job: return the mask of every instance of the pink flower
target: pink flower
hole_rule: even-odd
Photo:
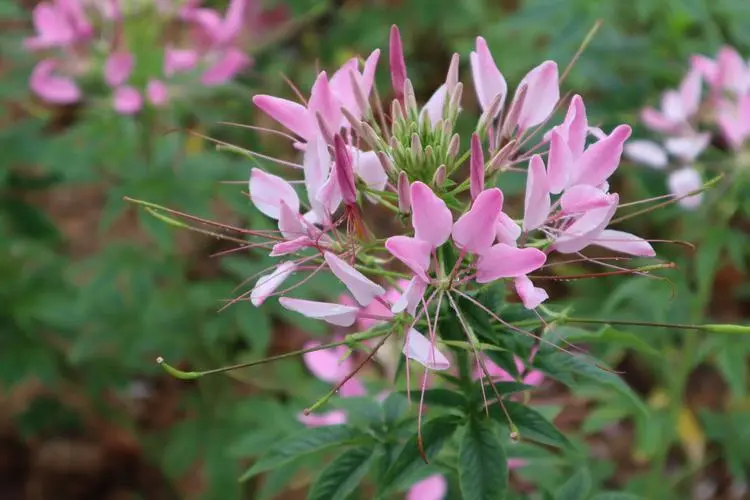
[[[516,381],[511,375],[488,358],[486,356],[483,361],[493,382],[512,382]],[[535,386],[540,386],[544,379],[544,374],[537,370],[527,370],[521,382],[526,385]],[[525,363],[516,356],[514,357],[516,368],[519,373],[523,373],[526,368]],[[482,378],[484,374],[483,370],[479,366],[474,370],[473,377],[476,379]]]
[[[235,48],[230,48],[220,53],[216,61],[211,64],[205,72],[201,76],[201,83],[206,86],[214,86],[223,84],[233,79],[236,75],[250,64],[251,60],[242,50]]]
[[[25,47],[31,50],[38,50],[56,47],[64,47],[85,39],[91,36],[92,28],[85,17],[82,7],[77,0],[57,0],[53,2],[39,2],[32,11],[32,19],[37,36],[25,40]]]
[[[655,131],[670,134],[683,133],[690,128],[689,121],[698,110],[701,96],[701,74],[694,70],[687,74],[677,90],[669,90],[662,95],[660,108],[659,110],[649,107],[642,110],[641,119],[645,125]]]
[[[151,104],[158,107],[164,105],[169,100],[168,89],[162,80],[152,79],[148,83],[146,93]]]
[[[79,88],[73,79],[54,74],[59,66],[59,61],[52,59],[44,59],[37,64],[31,74],[29,84],[32,91],[45,101],[55,104],[68,104],[76,102],[81,99],[81,93]]]
[[[105,82],[112,87],[117,87],[125,83],[132,72],[134,65],[134,56],[129,52],[114,52],[109,55],[105,64],[104,73]]]
[[[682,197],[693,191],[699,190],[702,186],[703,182],[699,173],[695,168],[687,166],[675,171],[671,173],[668,178],[668,184],[670,192],[676,197]],[[703,197],[703,193],[698,194],[682,198],[679,202],[682,207],[688,209],[695,209],[701,204]]]
[[[470,60],[475,90],[482,110],[486,112],[490,107],[496,98],[500,100],[500,105],[495,116],[499,115],[503,108],[507,93],[507,84],[502,74],[497,67],[487,45],[486,41],[481,37],[477,37],[476,42],[476,51],[470,53]]]
[[[411,486],[406,495],[406,500],[442,500],[448,492],[448,485],[444,475],[436,474],[423,479]]]
[[[143,99],[140,93],[134,88],[130,86],[125,85],[115,88],[113,96],[113,108],[119,113],[123,115],[131,115],[140,111],[143,105]]]
[[[197,51],[192,49],[179,49],[171,47],[166,47],[164,55],[164,74],[169,77],[179,72],[189,71],[197,65],[199,59],[199,55]]]

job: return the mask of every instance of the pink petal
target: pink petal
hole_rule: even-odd
[[[600,208],[607,207],[612,203],[612,196],[596,187],[587,185],[576,185],[566,190],[560,198],[560,205],[564,214],[577,214]]]
[[[215,86],[224,84],[234,78],[236,74],[243,70],[250,64],[251,60],[244,52],[236,48],[228,48],[201,76],[201,83],[205,86]]]
[[[429,243],[418,239],[406,236],[394,236],[387,239],[385,243],[385,248],[396,258],[412,270],[417,277],[426,282],[429,281],[426,272],[429,266],[432,248]]]
[[[682,81],[678,90],[684,111],[686,116],[691,116],[697,112],[701,101],[701,84],[702,86],[701,74],[695,70],[690,70]]]
[[[177,49],[169,47],[165,48],[164,65],[164,74],[168,77],[180,72],[188,71],[194,68],[198,61],[199,56],[197,51],[190,49]]]
[[[306,426],[310,428],[344,424],[347,420],[346,413],[341,410],[335,410],[333,411],[321,414],[312,414],[306,415],[303,413],[298,414],[298,420]]]
[[[647,140],[635,140],[627,143],[624,147],[624,152],[627,157],[636,162],[658,169],[664,168],[668,163],[668,158],[666,152],[655,142]]]
[[[665,148],[673,155],[686,162],[691,162],[710,144],[711,134],[707,133],[696,134],[680,137],[676,137],[668,138],[665,142]]]
[[[305,107],[295,102],[267,95],[257,95],[253,97],[253,103],[265,113],[298,136],[304,139],[309,140],[317,134],[317,125]]]
[[[354,172],[351,154],[339,133],[334,136],[334,173],[338,187],[345,204],[350,205],[355,205],[357,201],[357,193],[354,176]]]
[[[245,16],[248,0],[230,0],[224,19],[217,33],[215,33],[217,43],[227,43],[239,35],[245,22]]]
[[[161,80],[151,79],[148,83],[146,93],[151,104],[158,107],[164,105],[168,100],[168,91],[166,85]]]
[[[284,200],[280,200],[279,229],[283,237],[288,240],[292,240],[307,235],[306,227],[303,220],[298,212],[293,211]]]
[[[498,243],[504,243],[515,246],[518,239],[522,233],[521,229],[515,221],[503,212],[500,212],[496,226],[496,236]]]
[[[406,500],[440,500],[444,499],[447,493],[448,487],[446,479],[441,474],[434,474],[418,482],[411,486],[406,495]]]
[[[388,177],[375,152],[371,151],[363,152],[355,148],[350,148],[354,161],[354,173],[371,189],[377,191],[384,191],[388,181]]]
[[[559,99],[558,65],[552,61],[546,61],[530,71],[519,84],[518,89],[526,85],[528,89],[523,105],[518,117],[517,124],[521,132],[545,121],[553,111]]]
[[[328,132],[332,134],[338,133],[342,119],[341,106],[338,100],[331,90],[326,73],[322,71],[318,76],[311,90],[311,94],[308,104],[308,109],[312,117],[316,117],[319,114],[328,128]]]
[[[718,73],[716,62],[705,56],[701,55],[693,55],[691,59],[692,67],[712,86],[716,84]]]
[[[470,192],[472,199],[476,198],[484,189],[485,174],[484,167],[484,156],[480,139],[478,133],[473,133],[471,141],[470,176]]]
[[[46,59],[39,62],[35,67],[30,76],[30,87],[33,92],[46,101],[55,104],[69,104],[78,101],[81,97],[81,93],[79,88],[73,79],[65,77],[57,76],[54,73],[58,65],[58,61],[51,59]]]
[[[627,254],[643,257],[653,257],[657,255],[649,243],[641,238],[629,233],[620,231],[607,229],[601,232],[592,243],[599,246],[615,251]]]
[[[459,218],[453,227],[452,236],[455,243],[460,250],[480,255],[490,248],[496,237],[496,233],[488,228],[495,228],[503,205],[503,195],[499,188],[492,188],[481,192],[472,205],[470,210]]]
[[[334,189],[322,190],[330,173],[332,160],[326,143],[321,135],[316,135],[305,150],[303,162],[304,178],[309,202],[313,211],[321,222],[328,221],[342,200],[337,185]]]
[[[550,193],[557,194],[567,187],[570,175],[573,165],[573,156],[567,143],[558,130],[553,130],[551,134],[547,171]]]
[[[697,190],[701,188],[703,184],[700,174],[692,167],[685,167],[671,173],[668,178],[668,184],[670,192],[676,197],[682,197],[689,193]],[[688,209],[694,209],[701,205],[703,197],[703,193],[699,193],[682,199],[679,202],[682,207]]]
[[[559,235],[555,241],[554,246],[555,250],[561,253],[574,253],[580,251],[591,243],[606,227],[617,209],[619,198],[617,194],[610,195],[611,205],[607,207],[591,210],[585,213]]]
[[[360,110],[353,85],[352,78],[356,85],[360,86],[362,78],[359,72],[359,59],[355,57],[350,59],[339,68],[329,80],[328,85],[331,93],[339,106],[345,108],[358,119],[362,117],[364,110]],[[348,120],[344,117],[340,115],[338,124],[330,124],[334,131],[338,130],[340,126],[344,126],[348,124]]]
[[[435,370],[447,370],[450,366],[450,362],[428,339],[416,330],[412,328],[407,333],[406,340],[402,351],[404,355],[411,359],[416,361],[428,369]]]
[[[63,16],[68,18],[72,24],[77,38],[88,38],[93,34],[93,30],[85,15],[82,3],[78,0],[57,0],[57,3]]]
[[[546,221],[551,207],[551,203],[547,176],[542,158],[538,155],[534,155],[530,161],[528,169],[525,197],[523,229],[529,231],[538,228]]]
[[[314,242],[307,236],[300,236],[300,237],[287,241],[277,243],[273,246],[269,256],[276,257],[295,253],[303,249],[314,246]]]
[[[64,15],[55,7],[45,2],[41,2],[35,6],[32,12],[32,19],[37,36],[32,38],[26,39],[24,43],[27,48],[31,50],[44,49],[56,46],[63,46],[69,44],[74,40],[75,34],[72,26],[66,20]]]
[[[407,76],[407,72],[400,33],[397,26],[393,25],[390,30],[389,51],[389,56],[391,79],[393,89],[396,96],[402,96],[405,82]]]
[[[571,101],[563,124],[565,132],[564,136],[574,159],[577,159],[583,153],[585,146],[586,138],[589,132],[587,117],[584,103],[580,95],[574,95]]]
[[[281,284],[294,272],[296,265],[292,262],[283,262],[271,273],[261,276],[256,283],[251,293],[251,303],[258,308],[268,297],[272,295]]]
[[[584,152],[579,161],[570,184],[585,184],[597,186],[603,183],[612,175],[619,165],[625,142],[631,134],[631,128],[627,125],[620,125],[614,129],[608,137],[593,144]]]
[[[368,99],[371,93],[374,83],[375,74],[380,54],[380,49],[375,49],[365,61],[361,81],[361,87],[365,98]],[[364,113],[365,109],[360,111]]]
[[[530,309],[534,309],[549,298],[548,294],[543,288],[535,287],[532,281],[525,275],[515,278],[514,283],[517,294],[519,295],[525,308]]]
[[[539,386],[543,381],[545,376],[543,372],[536,370],[531,370],[524,378],[522,382],[527,385],[535,386]]]
[[[113,108],[119,113],[125,115],[131,115],[140,111],[143,105],[143,99],[140,93],[134,87],[123,85],[115,89],[113,95]]]
[[[116,52],[109,55],[105,64],[104,73],[105,82],[112,87],[117,87],[123,84],[128,78],[132,72],[135,60],[133,54],[126,52]]]
[[[476,42],[476,52],[470,53],[470,59],[473,81],[478,100],[483,111],[487,111],[491,105],[496,96],[500,95],[500,106],[498,109],[498,114],[502,110],[507,92],[507,84],[503,76],[497,67],[485,40],[481,37],[477,37]]]
[[[488,283],[501,278],[513,278],[525,275],[539,268],[545,263],[546,259],[544,252],[534,248],[518,248],[502,243],[498,243],[492,247],[480,257],[477,263],[477,283]]]
[[[393,314],[387,305],[380,301],[373,301],[366,307],[360,309],[357,319],[357,326],[361,331],[365,331],[378,324],[382,324],[387,319],[393,318]],[[392,299],[394,295],[400,293],[393,288],[389,288],[383,297],[386,302]],[[347,295],[345,300],[351,304],[356,304],[356,302],[352,301]]]
[[[391,310],[395,315],[405,310],[412,316],[414,316],[417,308],[424,295],[427,287],[427,283],[418,277],[413,277],[408,283],[403,292],[393,305]]]
[[[347,351],[346,348],[327,348],[313,351],[303,354],[303,360],[306,366],[315,377],[325,382],[332,384],[337,384],[347,376],[352,370],[351,358],[344,358]],[[304,348],[311,349],[321,345],[320,342],[314,341],[305,343]]]
[[[511,470],[519,468],[526,466],[527,462],[527,461],[523,459],[510,458],[507,460],[508,468]]]
[[[348,306],[334,303],[329,303],[284,297],[280,297],[279,302],[286,309],[297,312],[309,318],[320,319],[334,325],[346,327],[353,325],[357,318],[359,307]]]
[[[678,129],[681,123],[677,123],[663,114],[653,108],[644,108],[641,113],[641,119],[645,126],[652,130],[662,133],[671,133]]]
[[[267,216],[276,219],[280,219],[282,201],[290,208],[292,212],[299,212],[299,199],[294,189],[287,181],[282,178],[257,168],[252,168],[249,183],[249,190],[251,200],[258,210]]]
[[[420,181],[415,181],[411,187],[412,223],[415,230],[415,237],[430,244],[433,248],[437,248],[447,241],[452,231],[453,219],[452,215],[444,201],[435,195],[431,189]]]
[[[442,84],[432,95],[422,109],[421,113],[426,113],[430,121],[433,126],[443,118],[446,94],[447,94],[447,88],[445,84]]]
[[[379,285],[370,280],[361,273],[335,255],[329,252],[325,252],[325,259],[334,275],[345,285],[360,305],[367,306],[377,297],[384,294],[385,290]]]
[[[737,51],[733,48],[728,46],[723,46],[719,51],[717,58],[718,75],[717,76],[719,85],[723,88],[740,94],[746,91],[748,86],[745,63]]]

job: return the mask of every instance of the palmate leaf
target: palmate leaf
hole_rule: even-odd
[[[376,450],[371,446],[364,446],[348,450],[333,460],[316,479],[308,494],[308,500],[344,500],[353,492],[371,467]]]
[[[508,488],[508,472],[507,461],[504,450],[500,441],[492,426],[490,421],[472,418],[467,425],[459,447],[458,465],[459,483],[462,494],[465,500],[502,500],[506,496]]]
[[[352,444],[358,441],[365,442],[371,438],[358,429],[347,425],[335,425],[331,426],[305,429],[296,433],[281,441],[264,455],[248,470],[241,476],[240,481],[245,481],[260,473],[285,464],[297,458],[319,452],[337,446]]]
[[[394,461],[387,470],[380,482],[381,486],[381,496],[407,485],[418,475],[420,467],[426,465],[419,451],[418,442],[418,436],[415,432],[407,441]],[[428,460],[436,456],[443,446],[454,434],[460,423],[460,419],[452,415],[444,415],[433,419],[422,424],[422,439],[425,455]]]

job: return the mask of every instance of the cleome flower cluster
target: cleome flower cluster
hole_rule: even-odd
[[[627,145],[626,153],[632,160],[656,169],[664,170],[673,165],[668,175],[668,186],[671,193],[680,198],[680,204],[687,209],[694,209],[702,203],[702,193],[686,196],[703,185],[701,170],[695,165],[699,156],[711,146],[728,151],[739,158],[742,152],[747,150],[750,143],[750,61],[746,62],[734,48],[726,46],[718,51],[715,59],[700,55],[693,55],[690,68],[677,89],[668,90],[662,94],[659,109],[647,107],[642,110],[641,117],[642,123],[649,129],[662,136],[661,144],[650,140],[636,140]]]
[[[250,199],[259,211],[278,222],[278,231],[246,231],[279,262],[263,273],[247,295],[256,307],[275,296],[286,309],[342,327],[367,324],[398,341],[404,355],[429,370],[450,369],[450,354],[437,334],[441,311],[452,310],[461,321],[458,298],[474,302],[496,321],[504,321],[473,297],[472,291],[491,285],[511,284],[526,308],[533,310],[549,298],[534,276],[556,252],[610,267],[618,266],[581,254],[590,245],[636,257],[652,257],[656,254],[649,243],[638,236],[608,227],[620,203],[618,194],[610,191],[608,180],[618,167],[631,128],[620,124],[608,133],[588,125],[584,100],[576,94],[568,103],[561,102],[558,66],[547,60],[527,73],[512,94],[484,39],[478,37],[469,58],[475,94],[482,112],[470,137],[462,138],[455,130],[464,88],[459,78],[459,55],[453,56],[445,81],[425,104],[419,105],[408,76],[399,30],[391,28],[389,62],[393,98],[388,105],[370,98],[381,51],[375,50],[362,62],[354,57],[331,75],[321,71],[304,103],[267,95],[255,95],[253,103],[292,134],[284,134],[301,157],[300,163],[281,162],[289,172],[289,179],[254,167],[249,182]],[[293,274],[304,277],[301,282],[322,271],[334,274],[351,295],[341,302],[323,302],[296,295],[297,284],[285,285]],[[508,213],[502,188],[505,175],[526,175],[524,213]],[[381,234],[369,227],[365,215],[375,204],[393,212],[393,223]],[[548,123],[559,106],[568,106],[561,124]],[[477,356],[483,376],[493,376]],[[469,328],[465,331],[470,344],[477,342]]]

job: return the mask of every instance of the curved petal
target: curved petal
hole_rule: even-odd
[[[388,179],[387,175],[376,154],[374,151],[363,152],[355,148],[351,148],[352,154],[354,158],[354,171],[357,176],[362,179],[369,188],[376,191],[383,191],[387,183]]]
[[[325,252],[325,259],[334,275],[346,286],[360,305],[367,306],[377,297],[384,294],[385,290],[379,285],[370,280],[361,273],[335,255],[329,252]]]
[[[686,195],[691,192],[696,191],[702,187],[703,183],[699,172],[691,167],[685,167],[671,173],[668,178],[668,186],[671,193],[676,197],[681,197]],[[680,199],[679,203],[683,208],[690,209],[694,209],[701,205],[703,197],[703,192]]]
[[[215,86],[224,84],[231,80],[251,63],[251,58],[245,54],[242,50],[235,48],[229,48],[210,66],[206,70],[201,76],[201,83],[205,86]]]
[[[518,239],[521,235],[522,231],[521,228],[513,219],[503,212],[500,212],[496,226],[496,237],[498,243],[504,243],[515,246]]]
[[[541,267],[546,262],[546,255],[540,250],[533,248],[518,248],[502,243],[498,243],[492,247],[480,257],[477,263],[477,273],[476,282],[481,283],[488,283],[501,278],[513,278],[525,275]]]
[[[586,184],[597,186],[603,183],[612,175],[619,165],[625,142],[631,134],[631,128],[627,125],[620,125],[614,129],[609,136],[591,145],[583,154],[577,163],[577,167],[570,184]]]
[[[272,96],[266,95],[257,95],[253,97],[253,103],[266,114],[300,137],[306,140],[311,140],[317,133],[317,125],[315,120],[304,106],[295,102]]]
[[[395,315],[405,310],[411,315],[414,316],[417,308],[424,295],[427,287],[427,283],[418,277],[413,277],[408,283],[403,292],[393,305],[391,310]]]
[[[131,115],[140,111],[143,105],[143,99],[140,93],[133,87],[123,85],[115,89],[113,95],[113,107],[115,111],[123,115]]]
[[[566,131],[565,138],[568,146],[574,159],[577,159],[584,152],[586,139],[589,132],[588,124],[585,106],[581,95],[574,95],[570,103],[564,122]]]
[[[577,214],[600,208],[607,207],[612,203],[612,196],[604,191],[596,187],[587,185],[576,185],[566,190],[560,198],[560,206],[564,214]]]
[[[668,138],[665,142],[665,148],[671,154],[686,162],[693,162],[709,144],[711,137],[710,133],[701,133],[692,135],[680,137],[674,137]]]
[[[545,121],[553,111],[559,99],[559,89],[558,68],[556,63],[552,61],[545,61],[527,74],[519,84],[517,88],[527,87],[527,93],[518,117],[517,124],[520,130],[524,131]]]
[[[459,218],[453,226],[452,237],[458,248],[464,251],[480,255],[490,248],[496,237],[496,232],[487,229],[496,227],[503,204],[503,195],[499,188],[491,188],[480,193],[473,203],[470,210]]]
[[[534,155],[531,159],[529,163],[525,196],[523,230],[529,231],[539,227],[547,220],[551,206],[551,202],[546,172],[542,158],[538,155]]]
[[[280,177],[266,172],[257,168],[252,168],[249,183],[249,190],[252,203],[265,215],[274,219],[280,219],[282,200],[290,208],[292,212],[299,212],[299,199],[293,187],[287,181]]]
[[[307,236],[302,236],[297,238],[277,243],[273,246],[269,256],[276,257],[295,253],[303,249],[314,246],[314,242]]]
[[[395,236],[387,239],[385,243],[385,248],[395,257],[410,269],[418,277],[425,282],[429,281],[426,272],[429,266],[432,248],[430,244],[419,239],[406,236]]]
[[[450,368],[450,362],[428,339],[416,330],[412,328],[407,332],[406,339],[402,352],[408,358],[416,361],[428,369],[435,370],[445,370]]]
[[[442,84],[432,95],[422,109],[421,113],[426,113],[433,127],[439,121],[443,118],[443,114],[447,89],[446,85]]]
[[[587,211],[560,234],[555,241],[554,245],[554,249],[561,253],[572,253],[580,251],[591,243],[606,227],[617,209],[619,197],[617,194],[610,195],[611,206]]]
[[[334,410],[329,412],[321,414],[312,414],[306,415],[303,413],[298,414],[298,419],[301,423],[310,428],[344,424],[347,420],[346,413],[342,410]]]
[[[573,165],[573,155],[566,141],[558,130],[553,130],[551,136],[548,160],[547,171],[550,193],[557,194],[567,187]]]
[[[79,88],[73,79],[65,77],[57,76],[54,73],[58,65],[58,61],[51,59],[46,59],[39,62],[32,71],[29,84],[32,91],[47,102],[55,104],[68,104],[76,102],[81,98],[81,93]]]
[[[411,185],[412,224],[415,230],[415,237],[430,244],[433,248],[437,248],[447,241],[452,231],[453,219],[452,215],[444,201],[435,195],[429,187],[418,180]]]
[[[530,309],[534,309],[549,298],[548,294],[543,288],[535,287],[532,281],[525,275],[515,278],[514,283],[516,291],[520,298],[525,308]]]
[[[701,101],[701,88],[702,80],[700,72],[692,68],[687,74],[682,81],[678,90],[684,111],[687,116],[691,116],[697,112]]]
[[[333,384],[337,384],[351,372],[352,367],[350,358],[343,359],[346,353],[346,349],[334,348],[327,348],[313,351],[303,354],[303,360],[306,366],[314,376],[320,380]],[[313,341],[305,343],[304,348],[311,349],[320,346],[320,342]]]
[[[407,70],[404,55],[402,42],[399,30],[396,25],[392,25],[390,32],[389,43],[389,57],[391,80],[394,92],[397,97],[403,95],[404,86],[407,76]]]
[[[648,242],[639,237],[627,232],[607,229],[601,232],[592,243],[599,246],[615,251],[627,254],[644,257],[654,257],[656,253]]]
[[[339,304],[314,301],[284,297],[280,297],[279,302],[285,309],[297,312],[309,318],[320,319],[334,325],[346,327],[353,325],[357,318],[359,307],[350,306]]]
[[[664,149],[655,142],[647,140],[635,140],[627,143],[624,147],[624,152],[627,157],[633,161],[658,169],[663,169],[668,163],[668,158]]]
[[[292,262],[283,262],[271,273],[261,276],[256,283],[251,293],[251,303],[258,308],[268,297],[272,295],[275,291],[296,269],[296,265]]]
[[[674,121],[655,109],[650,107],[642,110],[640,117],[645,126],[654,131],[662,133],[672,133],[679,128],[680,123]]]
[[[168,77],[180,72],[188,71],[194,68],[198,64],[199,55],[197,51],[192,49],[178,49],[170,47],[166,47],[164,55],[164,74]]]
[[[299,212],[294,212],[283,199],[280,203],[279,229],[283,237],[288,240],[293,240],[302,236],[306,236],[307,234],[306,228]]]
[[[442,500],[448,492],[448,485],[444,475],[436,474],[427,477],[412,485],[407,492],[406,496],[406,500]]]
[[[483,111],[487,111],[491,105],[496,96],[500,95],[500,105],[498,109],[498,115],[503,107],[507,92],[507,84],[502,74],[497,67],[485,40],[483,37],[477,37],[476,42],[476,52],[470,53],[470,61],[474,85],[478,100]]]
[[[332,134],[338,133],[342,119],[341,105],[333,93],[330,87],[326,72],[322,71],[318,76],[311,90],[310,98],[308,104],[308,109],[313,119],[318,113],[328,128],[328,131]]]

